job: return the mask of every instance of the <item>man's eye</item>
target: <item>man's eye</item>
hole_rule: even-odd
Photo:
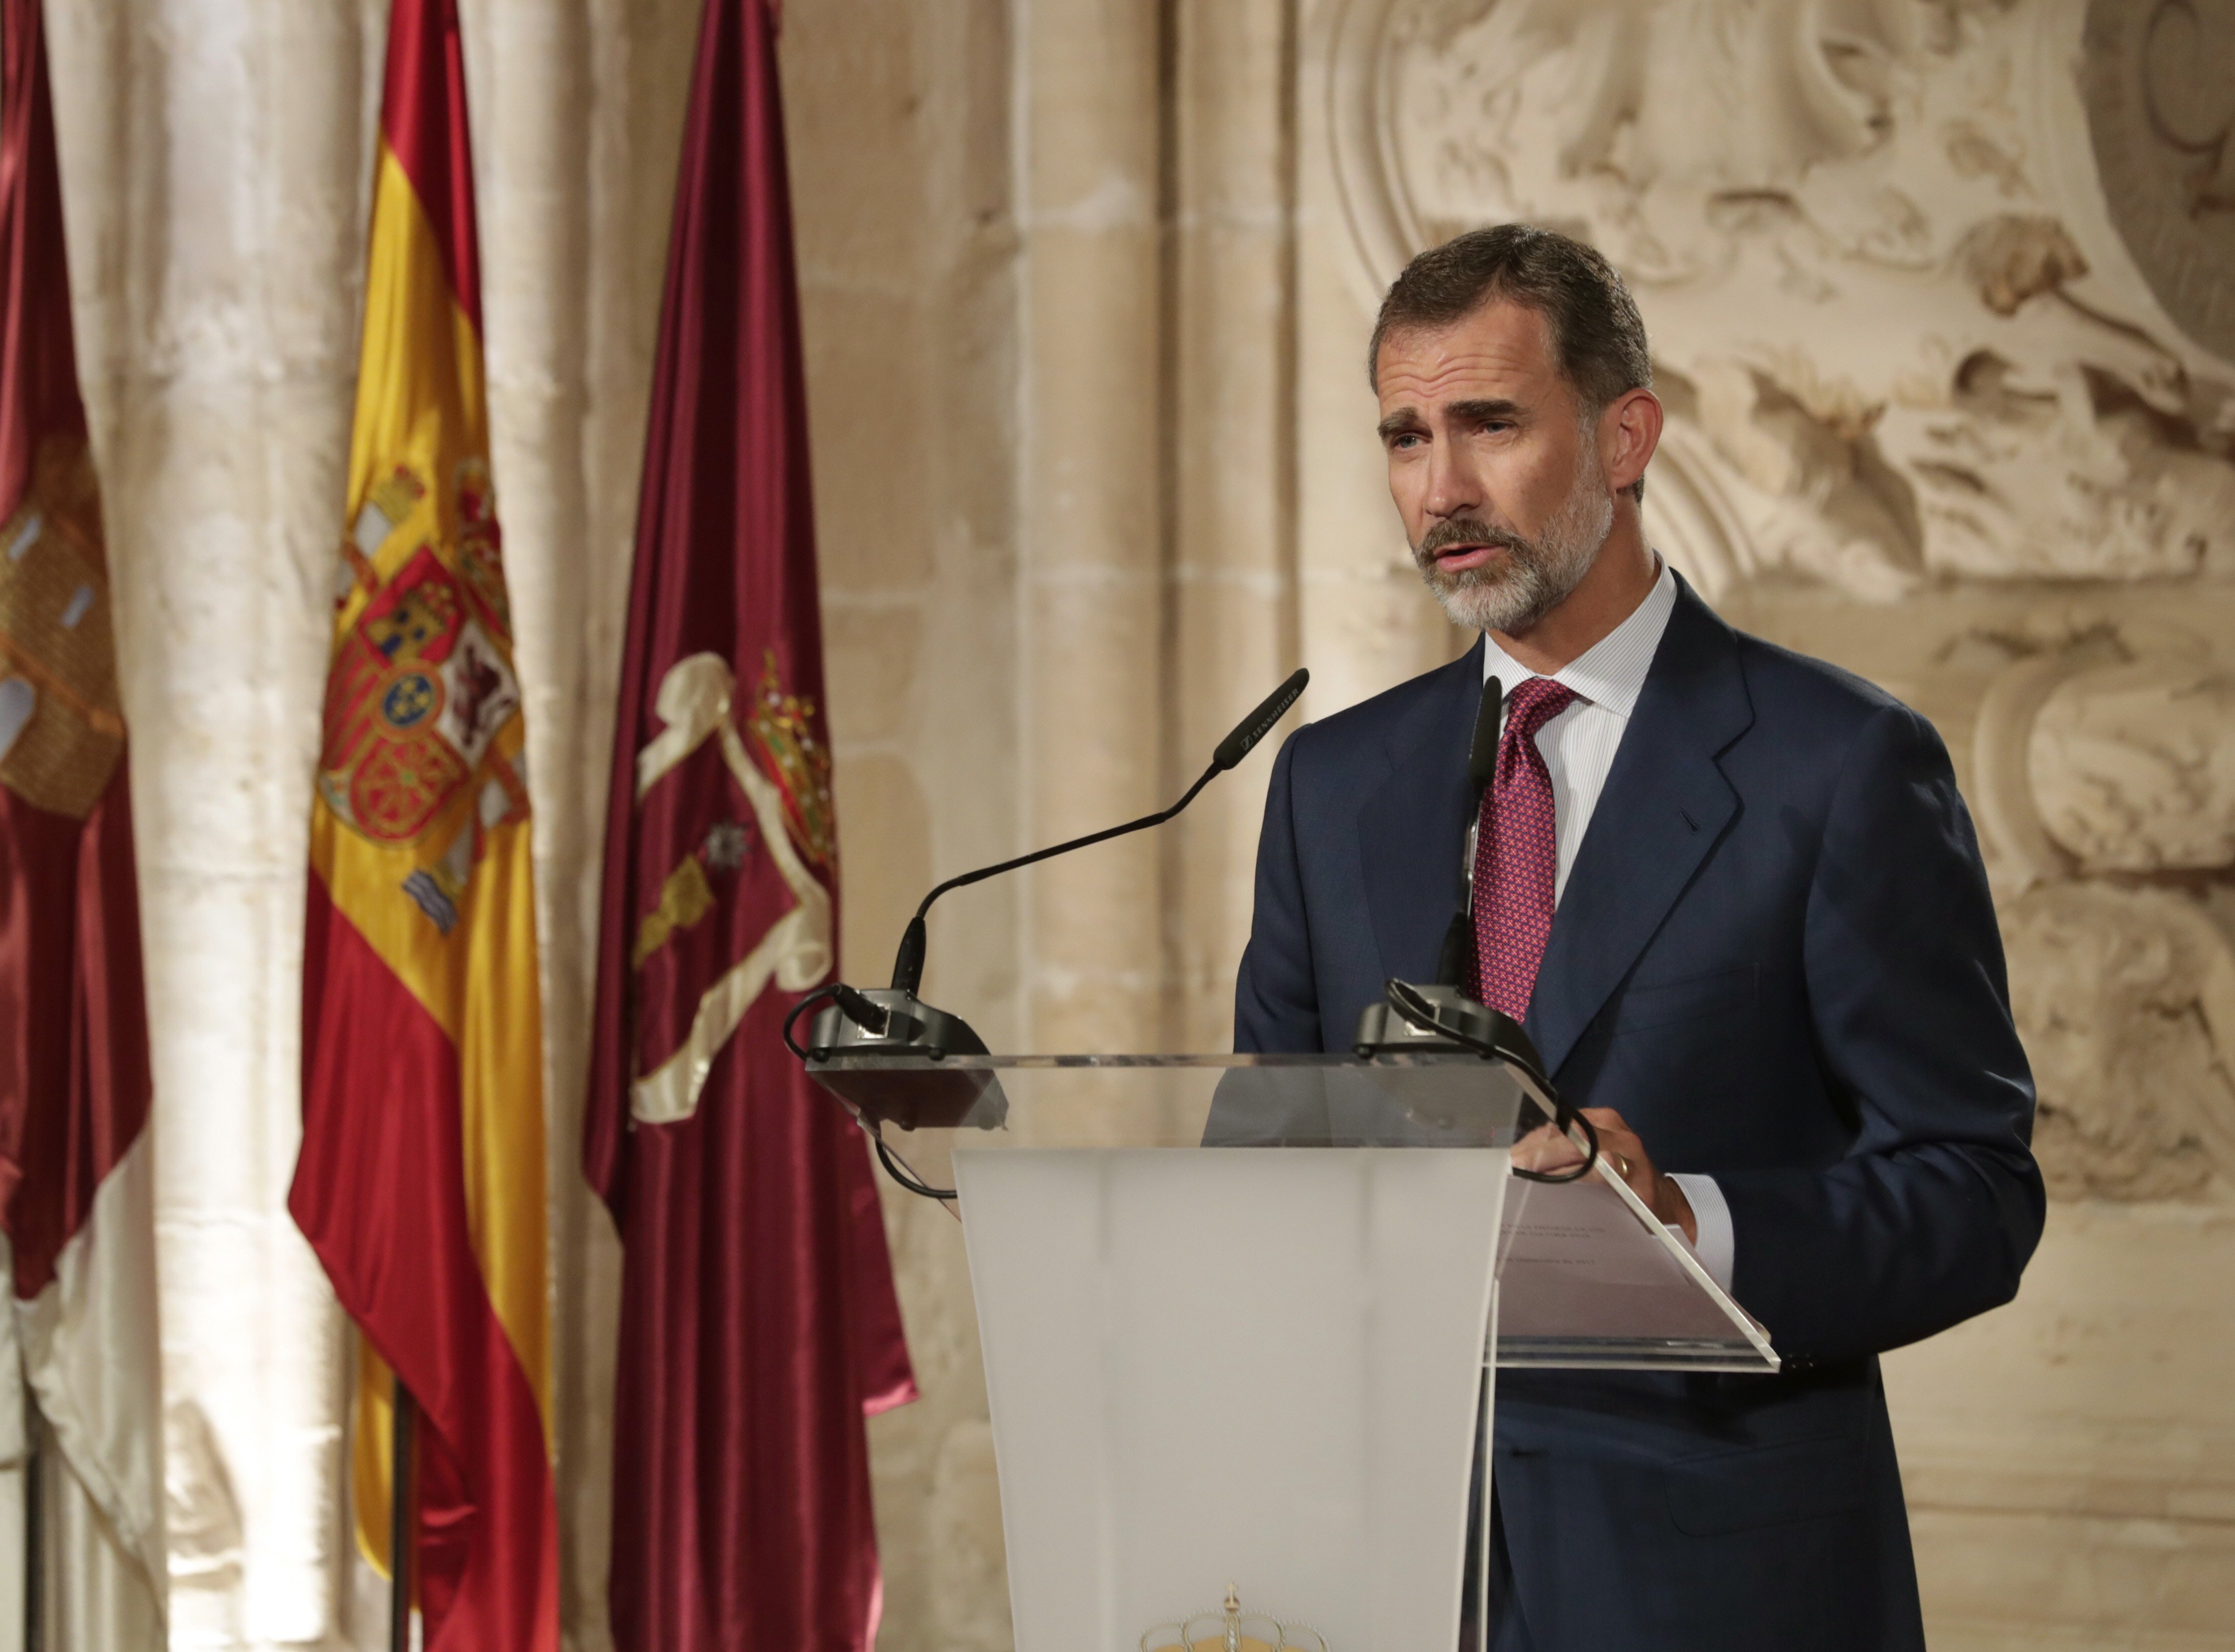
[[[1423,439],[1419,434],[1407,432],[1395,435],[1391,437],[1389,444],[1393,450],[1404,450],[1420,442]]]

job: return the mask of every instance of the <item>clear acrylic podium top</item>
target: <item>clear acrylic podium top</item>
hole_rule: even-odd
[[[809,1073],[842,1103],[875,1143],[888,1172],[913,1191],[951,1198],[954,1154],[1009,1150],[1384,1149],[1454,1151],[1504,1150],[1550,1117],[1544,1092],[1519,1070],[1472,1055],[1426,1052],[1365,1059],[1348,1055],[1071,1055],[914,1057],[844,1054],[808,1064]],[[1501,1367],[1614,1368],[1767,1373],[1779,1368],[1766,1333],[1713,1282],[1682,1243],[1604,1165],[1567,1185],[1515,1180],[1505,1196],[1500,1237],[1495,1362]]]

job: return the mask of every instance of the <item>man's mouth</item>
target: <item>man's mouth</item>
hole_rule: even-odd
[[[1439,571],[1451,572],[1465,571],[1484,566],[1505,548],[1502,546],[1483,543],[1463,543],[1440,547],[1434,554],[1435,566]]]
[[[1456,576],[1488,567],[1526,551],[1515,536],[1478,521],[1445,520],[1424,536],[1417,554],[1425,572],[1435,575]]]

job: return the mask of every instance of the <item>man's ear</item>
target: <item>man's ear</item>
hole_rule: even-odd
[[[1640,387],[1626,392],[1607,406],[1599,421],[1599,445],[1610,492],[1621,493],[1631,488],[1643,475],[1657,448],[1664,423],[1664,408],[1651,390]]]

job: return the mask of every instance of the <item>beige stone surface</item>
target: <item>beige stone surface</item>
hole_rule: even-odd
[[[2225,1645],[2230,1629],[2225,1591],[2235,1538],[2235,1436],[2221,1397],[2235,1353],[2235,1330],[2217,1313],[2235,1256],[2235,1215],[2225,1206],[2080,1201],[2056,1203],[2042,1247],[2015,1303],[1885,1360],[1933,1644],[2183,1648]]]
[[[300,935],[308,795],[324,645],[320,587],[343,478],[355,301],[361,42],[355,17],[116,5],[60,8],[52,46],[62,166],[85,384],[104,486],[120,611],[120,665],[130,724],[154,1052],[165,1376],[172,1442],[176,1633],[186,1645],[315,1643],[338,1634],[340,1328],[321,1275],[283,1210],[296,1143]],[[273,153],[275,125],[294,139]]]
[[[2058,685],[2038,713],[2027,756],[2034,785],[2050,835],[2088,871],[2147,873],[2166,870],[2215,870],[2235,863],[2235,674],[2202,653],[2190,658],[2144,659],[2085,672]]]
[[[993,0],[791,0],[783,41],[842,859],[842,962],[850,980],[882,984],[902,926],[933,881],[1024,848],[1022,597],[1019,570],[1019,294],[1023,278],[1014,197],[1009,8]],[[882,1647],[978,1649],[1007,1645],[1006,1600],[985,1394],[959,1224],[945,1210],[887,1187],[888,1231],[921,1400],[872,1421],[870,1434],[886,1593]],[[1019,884],[1012,880],[963,892],[934,913],[925,996],[963,1013],[998,1046],[1016,1041],[1022,1008]]]

